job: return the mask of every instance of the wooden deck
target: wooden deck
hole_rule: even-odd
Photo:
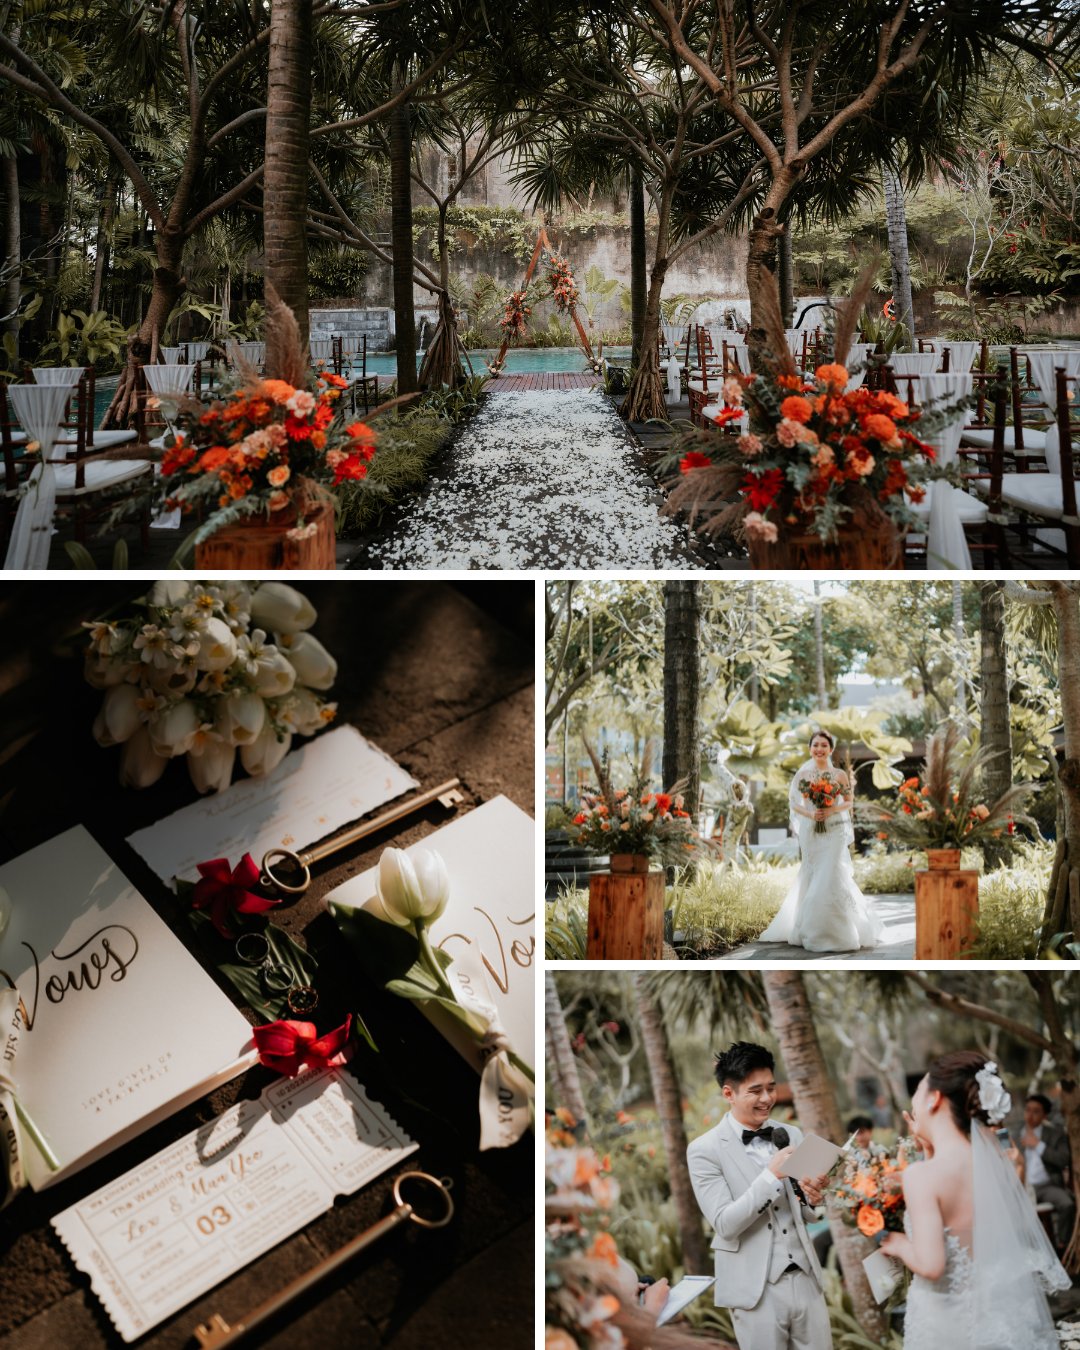
[[[503,375],[496,379],[490,380],[486,387],[486,392],[519,392],[565,390],[595,387],[601,383],[599,377],[592,373],[534,372],[522,374]]]

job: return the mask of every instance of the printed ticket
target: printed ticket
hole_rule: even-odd
[[[418,1147],[348,1072],[333,1068],[282,1080],[265,1090],[258,1101],[240,1103],[56,1217],[51,1222],[126,1342],[136,1339],[329,1209],[337,1194],[349,1194],[398,1163]]]

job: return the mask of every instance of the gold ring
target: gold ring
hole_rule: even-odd
[[[420,1171],[410,1171],[401,1174],[395,1180],[392,1190],[395,1201],[399,1207],[404,1206],[410,1210],[409,1218],[420,1226],[432,1229],[446,1226],[450,1221],[454,1212],[454,1205],[449,1192],[453,1182],[447,1178],[439,1179]],[[403,1200],[401,1193],[402,1183],[410,1180],[426,1183],[437,1191],[445,1203],[445,1214],[437,1219],[426,1219],[417,1214],[410,1203]]]
[[[287,1003],[290,1011],[300,1015],[313,1013],[318,1006],[319,1000],[318,992],[314,987],[307,985],[294,985],[289,990],[287,997]]]
[[[264,883],[268,881],[286,894],[303,894],[309,886],[311,881],[310,869],[295,852],[282,848],[275,848],[267,852],[264,856],[261,870]],[[283,881],[273,873],[273,860],[288,860],[301,872],[301,881],[299,885],[293,885]]]

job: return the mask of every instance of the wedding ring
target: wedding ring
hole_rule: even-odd
[[[299,895],[304,893],[310,885],[311,879],[310,869],[295,852],[282,848],[276,848],[267,852],[263,857],[261,871],[261,881],[264,887],[273,886],[287,894]],[[281,879],[273,870],[273,862],[279,860],[290,862],[299,872],[300,879],[299,884],[292,884]]]
[[[294,985],[289,991],[287,999],[289,1009],[296,1014],[311,1014],[316,1010],[319,1000],[318,992],[311,986],[305,985]]]
[[[291,988],[293,984],[293,976],[286,966],[268,960],[262,965],[262,976],[264,985],[269,992],[276,993],[282,993]]]
[[[454,1205],[449,1192],[453,1184],[450,1178],[437,1179],[429,1174],[418,1171],[409,1171],[402,1174],[395,1180],[392,1191],[395,1201],[399,1207],[404,1207],[410,1209],[409,1218],[420,1226],[433,1229],[445,1226],[450,1222],[454,1212]],[[413,1208],[411,1203],[402,1198],[401,1188],[403,1183],[412,1181],[433,1188],[443,1200],[446,1211],[439,1217],[434,1219],[422,1217]]]
[[[241,935],[235,943],[236,954],[240,961],[247,965],[259,966],[265,963],[269,955],[269,942],[263,934],[255,932],[248,932]]]

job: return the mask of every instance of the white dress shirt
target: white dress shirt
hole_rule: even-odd
[[[1038,1143],[1033,1147],[1024,1149],[1026,1173],[1026,1183],[1034,1187],[1050,1183],[1050,1177],[1042,1157],[1045,1147],[1045,1143],[1042,1138],[1042,1124],[1031,1131],[1036,1137]]]

